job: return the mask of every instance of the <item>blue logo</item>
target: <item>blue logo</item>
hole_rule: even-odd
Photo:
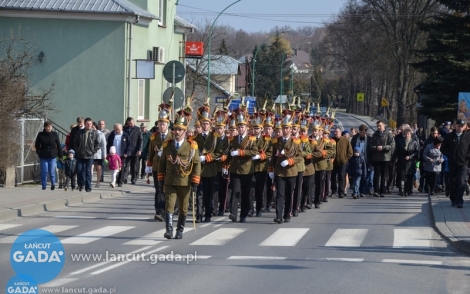
[[[13,244],[10,253],[10,262],[13,269],[17,275],[28,275],[39,284],[47,283],[55,278],[61,271],[64,265],[65,259],[65,253],[63,245],[55,235],[45,230],[39,229],[38,229],[25,232],[18,237]]]
[[[16,276],[15,276],[10,279],[6,285],[6,292],[4,292],[8,294],[13,293],[19,293],[21,294],[32,293],[36,294],[40,292],[39,291],[37,284],[34,280],[34,279],[27,275],[20,274]]]

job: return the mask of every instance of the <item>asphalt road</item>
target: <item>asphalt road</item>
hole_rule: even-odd
[[[122,197],[46,213],[13,221],[0,223],[0,289],[5,289],[5,283],[15,274],[9,265],[9,252],[16,235],[34,228],[47,228],[53,231],[63,243],[66,254],[65,266],[57,278],[40,287],[41,291],[60,289],[62,294],[67,289],[111,289],[121,293],[156,293],[167,289],[173,293],[186,293],[190,291],[197,293],[276,293],[294,291],[301,293],[470,293],[470,259],[450,249],[433,229],[427,196],[402,198],[398,197],[351,199],[333,199],[318,209],[309,210],[287,224],[278,225],[273,222],[274,213],[264,213],[262,217],[249,218],[247,223],[232,223],[226,217],[214,217],[212,223],[198,225],[197,230],[189,230],[192,226],[188,218],[187,229],[182,240],[163,240],[164,224],[152,221],[153,201],[151,193],[143,192]],[[72,255],[81,254],[101,254],[103,259],[107,252],[110,257],[114,254],[136,253],[126,262],[72,261]],[[172,254],[174,258],[181,254],[185,260],[177,261],[150,254]],[[156,257],[157,261],[131,261],[142,254],[151,259]]]

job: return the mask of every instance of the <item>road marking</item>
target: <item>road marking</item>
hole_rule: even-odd
[[[0,224],[0,231],[5,230],[19,226],[23,225],[21,224]]]
[[[98,217],[86,216],[53,216],[56,218],[67,218],[76,219],[74,218],[79,219],[95,219]]]
[[[286,257],[266,256],[265,256],[231,256],[226,259],[237,260],[284,260],[288,258]]]
[[[408,260],[390,259],[383,259],[382,262],[384,263],[388,263],[407,264],[411,264],[430,265],[442,265],[442,262],[438,261],[434,261],[418,260]]]
[[[322,258],[319,260],[326,261],[333,261],[350,262],[362,262],[365,260],[362,258]]]
[[[393,248],[428,248],[432,247],[431,240],[432,242],[432,228],[423,227],[421,228],[395,229],[394,230],[394,235]]]
[[[333,234],[325,245],[327,247],[360,247],[366,236],[368,232],[368,229],[337,229],[334,234]]]
[[[93,265],[74,272],[70,273],[70,275],[77,275],[88,271],[98,267],[103,266],[107,264],[111,263],[111,261],[103,261]],[[152,247],[151,246],[147,246],[131,252],[130,252],[125,255],[134,254],[139,254],[143,252],[147,249]]]
[[[205,255],[196,255],[195,257],[195,261],[199,259],[209,259],[213,256]]]
[[[48,231],[54,234],[64,231],[72,229],[79,226],[69,225],[71,226],[65,225],[52,225],[40,228],[47,231]],[[17,239],[20,234],[15,234],[17,235],[5,237],[0,239],[0,243],[5,244],[12,244]],[[40,236],[31,236],[31,239],[35,239],[40,238]]]
[[[79,279],[77,278],[58,278],[60,279],[55,279],[52,281],[45,284],[41,285],[41,288],[47,287],[45,288],[52,287],[58,287],[74,281]]]
[[[295,246],[300,240],[309,230],[309,228],[283,228],[279,229],[261,243],[260,242],[259,246]]]
[[[87,244],[98,240],[104,238],[123,232],[130,229],[135,228],[134,226],[105,226],[105,227],[95,230],[81,234],[77,236],[72,237],[61,240],[62,244]]]
[[[122,216],[124,217],[110,217],[107,219],[118,220],[149,220],[154,218],[144,217],[126,217]]]
[[[211,225],[211,223],[207,223],[205,224],[204,224],[200,226],[201,228],[206,227]]]
[[[240,234],[247,230],[246,228],[223,228],[215,231],[197,240],[190,244],[188,245],[223,245],[225,244],[236,237]]]
[[[158,244],[164,241],[167,241],[167,239],[163,237],[163,236],[166,231],[166,229],[162,229],[157,231],[130,241],[123,243],[123,245],[132,245],[149,246],[153,246]],[[186,233],[193,230],[192,228],[188,228],[184,230],[184,233]]]
[[[130,262],[132,262],[132,260],[128,261],[119,262],[117,263],[107,267],[91,273],[91,275],[95,275],[100,274],[107,271],[118,267],[126,264]],[[160,251],[169,247],[170,246],[163,246],[145,253],[148,254],[152,254],[156,252]],[[149,262],[151,261],[150,259]],[[157,260],[158,262],[158,259]]]

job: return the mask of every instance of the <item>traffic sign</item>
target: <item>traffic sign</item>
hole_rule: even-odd
[[[388,107],[389,105],[389,103],[385,97],[383,97],[381,102],[381,106],[384,107]]]
[[[357,93],[357,101],[360,102],[364,102],[364,97],[365,97],[364,93]]]
[[[166,81],[170,83],[178,83],[182,81],[185,75],[185,70],[184,65],[180,62],[174,60],[169,62],[164,66],[163,71],[163,75]],[[173,80],[174,77],[174,82]]]
[[[184,94],[180,88],[176,87],[175,88],[169,87],[163,94],[163,101],[168,104],[169,103],[171,98],[173,97],[172,104],[173,108],[176,109],[182,106],[183,106],[184,100]]]

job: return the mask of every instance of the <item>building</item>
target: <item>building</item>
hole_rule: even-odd
[[[137,122],[150,122],[151,126],[157,118],[158,105],[162,102],[162,93],[171,85],[162,77],[162,70],[165,63],[171,60],[185,61],[179,58],[184,55],[184,43],[186,36],[194,30],[194,26],[176,15],[176,1],[162,0],[87,0],[80,1],[58,0],[27,1],[22,0],[0,0],[0,34],[7,36],[10,29],[35,42],[37,61],[30,79],[30,88],[35,89],[56,85],[52,102],[58,111],[47,115],[55,124],[65,129],[79,116],[90,117],[95,120],[105,119],[108,128],[112,128],[112,124],[118,122],[122,123],[128,116],[134,117]],[[148,60],[153,59],[148,69],[155,68],[154,79],[136,79],[136,60]],[[184,89],[184,80],[176,86]]]

